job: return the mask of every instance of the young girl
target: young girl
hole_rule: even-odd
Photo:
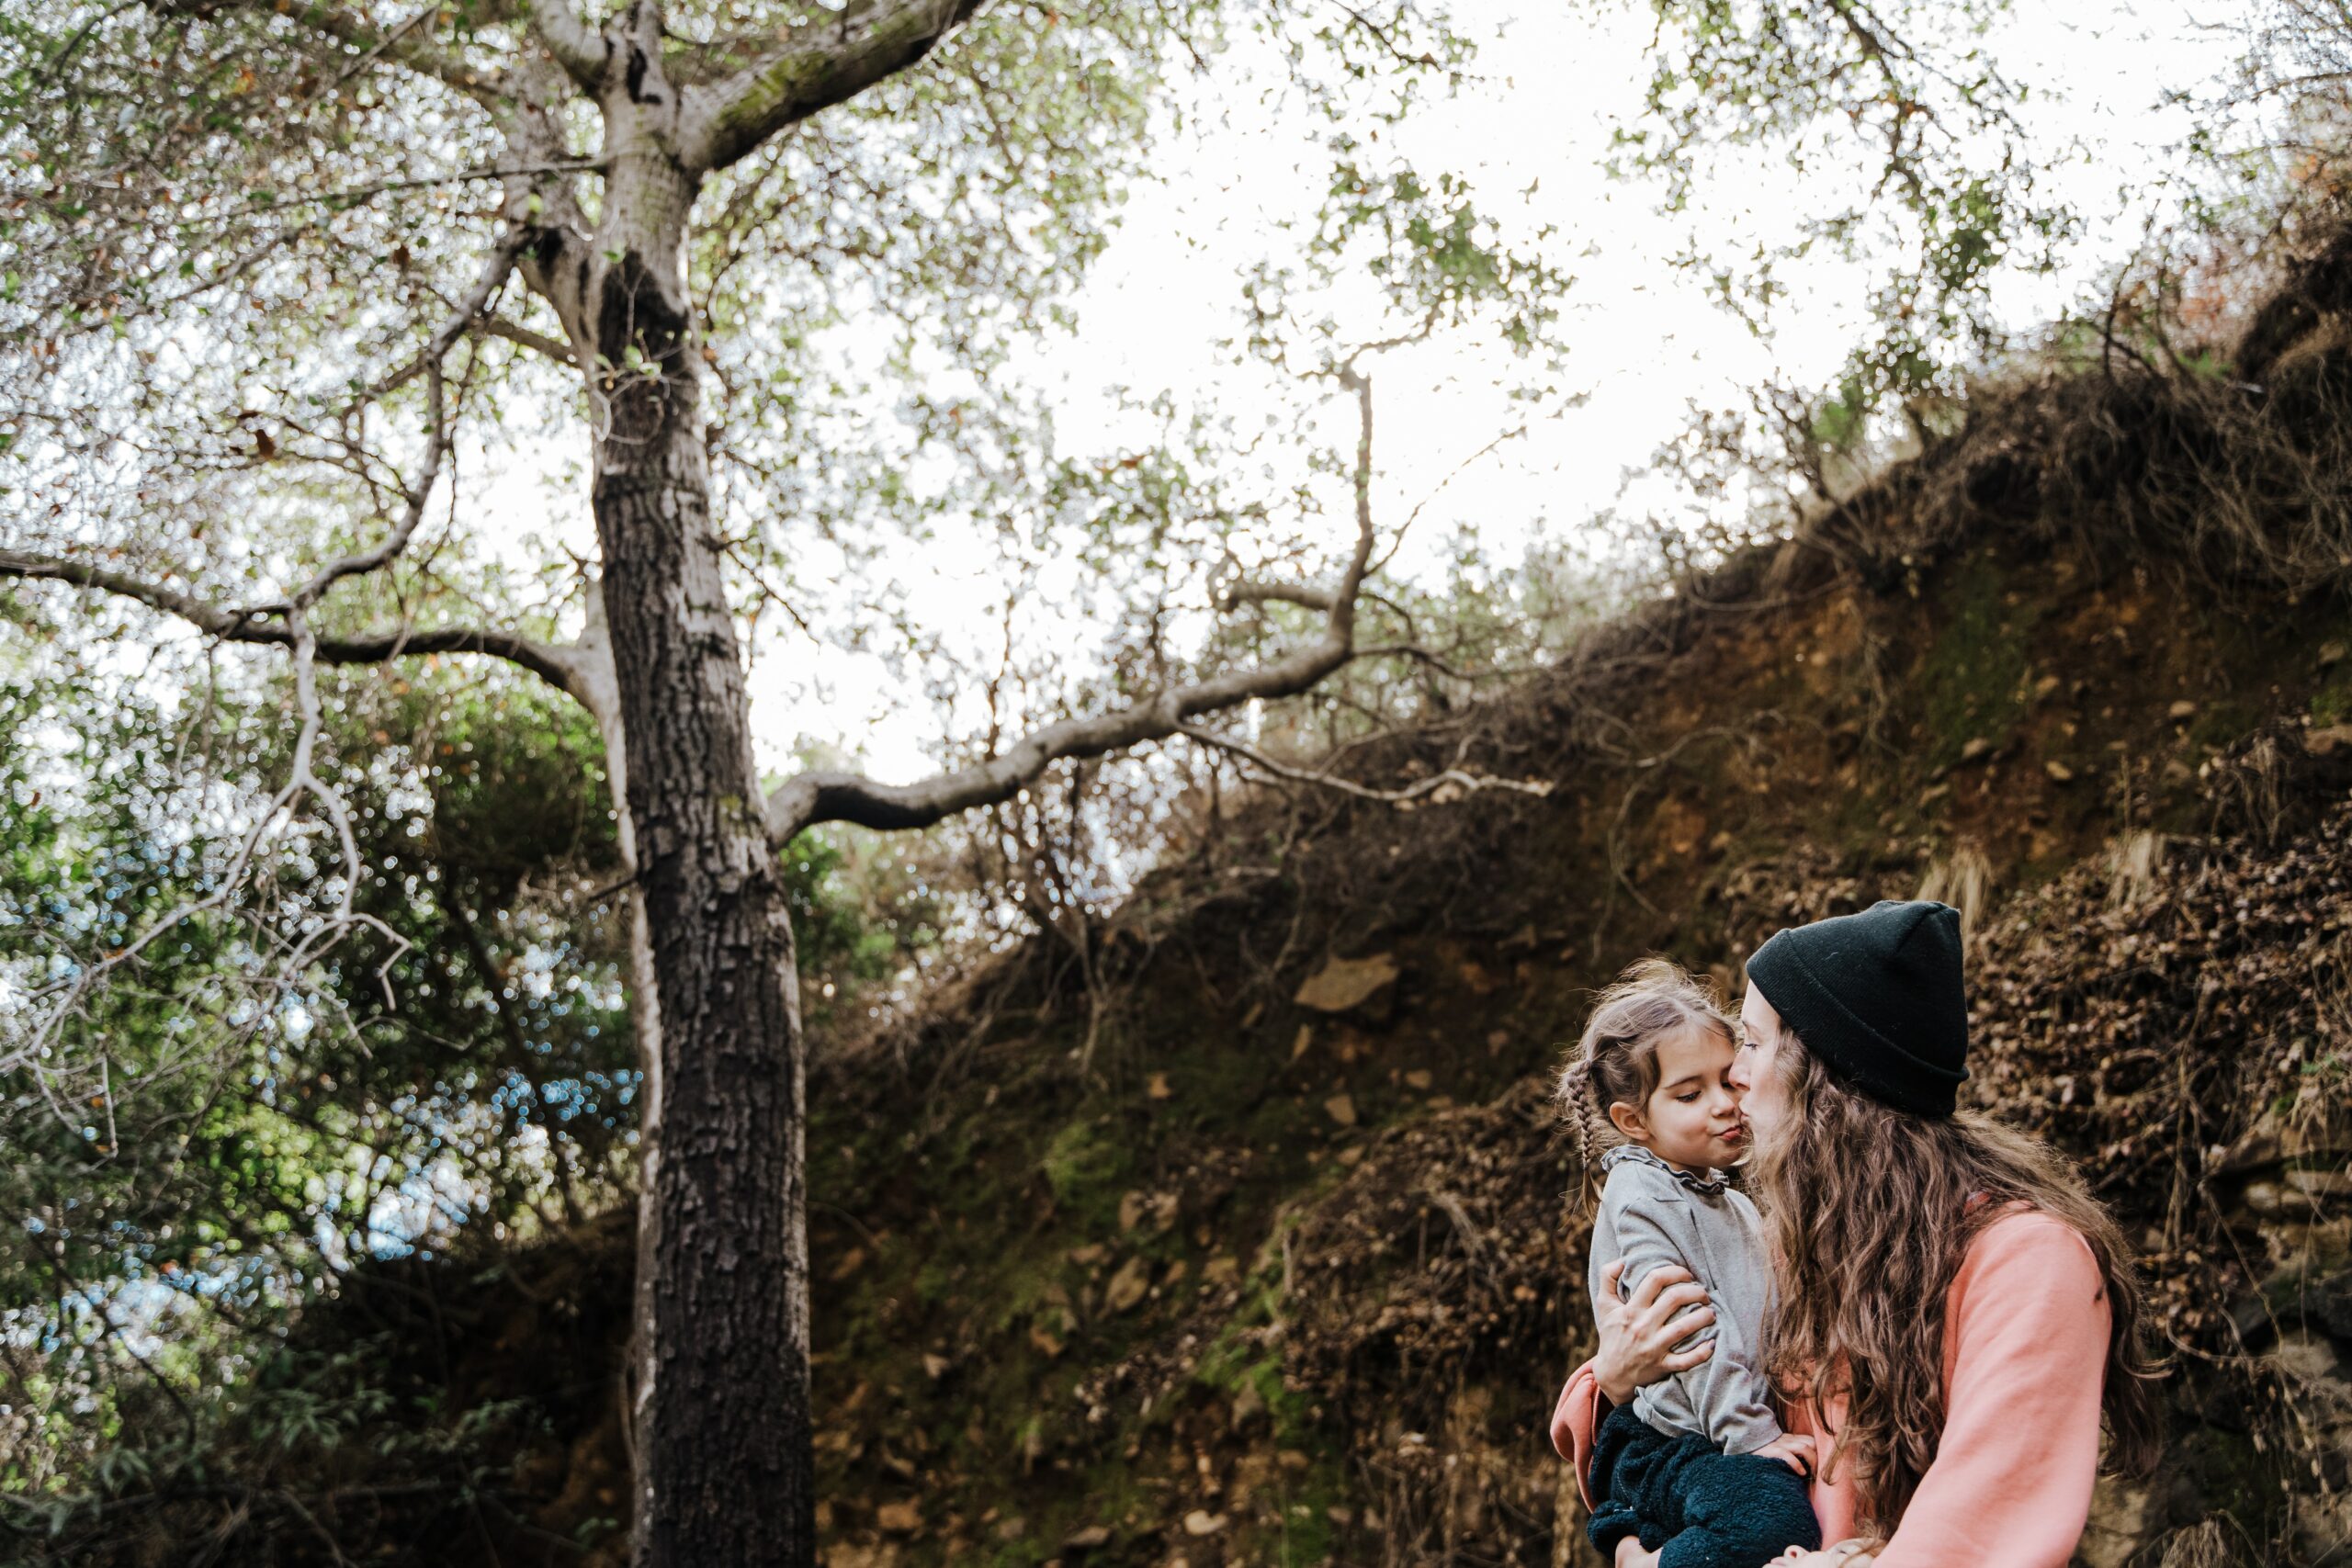
[[[1747,1197],[1730,1190],[1724,1172],[1746,1153],[1746,1122],[1727,1073],[1735,1059],[1735,1032],[1709,992],[1677,965],[1658,959],[1637,964],[1600,994],[1574,1057],[1562,1075],[1558,1095],[1577,1135],[1588,1184],[1605,1182],[1589,1252],[1589,1286],[1598,1317],[1609,1269],[1622,1261],[1617,1291],[1629,1297],[1649,1271],[1678,1265],[1702,1285],[1714,1312],[1713,1325],[1695,1330],[1687,1345],[1713,1339],[1713,1354],[1687,1371],[1640,1390],[1630,1406],[1611,1410],[1596,1436],[1590,1472],[1594,1504],[1589,1540],[1616,1568],[1759,1568],[1792,1546],[1815,1549],[1821,1542],[1804,1477],[1813,1461],[1811,1438],[1783,1433],[1768,1403],[1759,1347],[1771,1298],[1771,1272],[1758,1214]],[[1594,1167],[1595,1146],[1609,1145]]]

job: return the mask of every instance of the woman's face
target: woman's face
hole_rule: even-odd
[[[1753,1143],[1759,1145],[1772,1141],[1787,1111],[1787,1094],[1775,1060],[1784,1046],[1781,1018],[1758,987],[1751,982],[1747,989],[1740,1017],[1741,1040],[1727,1075],[1740,1093],[1742,1110],[1748,1123]]]

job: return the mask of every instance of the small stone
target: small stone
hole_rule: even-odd
[[[1066,1537],[1063,1543],[1066,1550],[1090,1550],[1106,1544],[1110,1539],[1110,1531],[1105,1526],[1094,1525],[1078,1530]]]
[[[1973,761],[1988,753],[1992,749],[1992,742],[1984,737],[1975,737],[1965,742],[1959,757],[1962,762]]]
[[[2198,710],[2198,705],[2193,700],[2182,699],[2171,704],[2168,710],[2168,716],[2171,720],[2177,721],[2185,720],[2194,716]]]
[[[885,1503],[876,1509],[876,1523],[884,1531],[895,1534],[911,1534],[921,1528],[921,1512],[917,1504],[910,1502]]]
[[[1328,1098],[1322,1104],[1327,1113],[1335,1122],[1344,1126],[1354,1126],[1358,1121],[1358,1114],[1351,1096],[1343,1090]]]
[[[1361,1145],[1351,1145],[1339,1151],[1336,1156],[1337,1162],[1343,1168],[1352,1168],[1361,1162],[1363,1156],[1363,1150]]]
[[[1359,960],[1333,959],[1302,986],[1293,999],[1296,1004],[1327,1012],[1341,1012],[1357,1006],[1396,979],[1400,970],[1393,954],[1381,953]]]
[[[1498,1029],[1490,1032],[1487,1038],[1486,1043],[1490,1052],[1499,1049],[1509,1043],[1510,1037],[1508,1031]]]
[[[1105,1286],[1103,1303],[1106,1311],[1115,1314],[1125,1313],[1139,1303],[1148,1292],[1150,1266],[1148,1259],[1138,1256],[1131,1258],[1114,1273]]]
[[[1410,1088],[1419,1091],[1427,1091],[1431,1087],[1433,1080],[1431,1073],[1426,1069],[1413,1069],[1403,1074],[1403,1081]]]
[[[939,1380],[952,1368],[952,1362],[946,1357],[933,1353],[925,1353],[921,1359],[926,1375],[933,1381]]]
[[[1101,1260],[1105,1255],[1105,1248],[1101,1243],[1090,1243],[1071,1250],[1068,1256],[1070,1263],[1080,1266],[1089,1266]]]
[[[1238,1259],[1231,1256],[1222,1256],[1211,1258],[1203,1268],[1204,1283],[1214,1284],[1230,1283],[1238,1279]]]
[[[1223,1529],[1227,1522],[1226,1515],[1210,1513],[1204,1509],[1193,1509],[1185,1515],[1182,1523],[1186,1533],[1196,1538],[1212,1535]]]
[[[1172,1098],[1173,1091],[1165,1072],[1155,1072],[1149,1076],[1147,1090],[1148,1098],[1154,1100],[1164,1100]]]
[[[1007,1541],[1018,1540],[1025,1534],[1026,1523],[1024,1517],[1015,1516],[1002,1520],[995,1525],[994,1533],[998,1540]]]
[[[2044,771],[2049,778],[2057,783],[2064,784],[2071,782],[2075,776],[2073,770],[2064,763],[2052,759],[2045,763]]]
[[[2341,641],[2329,641],[2323,645],[2318,653],[2318,663],[2324,668],[2332,666],[2342,661],[2346,657],[2346,645]]]
[[[1287,1448],[1277,1452],[1277,1464],[1285,1471],[1302,1472],[1309,1468],[1311,1463],[1309,1456],[1305,1451]]]
[[[1238,1432],[1250,1420],[1265,1412],[1266,1406],[1262,1394],[1253,1382],[1244,1382],[1237,1391],[1231,1403],[1229,1423],[1231,1429]]]

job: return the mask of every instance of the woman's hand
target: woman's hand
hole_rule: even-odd
[[[1674,1265],[1651,1269],[1630,1298],[1599,1315],[1600,1344],[1591,1362],[1600,1391],[1616,1406],[1628,1404],[1635,1390],[1697,1365],[1713,1355],[1712,1339],[1678,1355],[1671,1348],[1715,1320],[1704,1292],[1689,1271]],[[1603,1288],[1613,1302],[1623,1264],[1622,1258],[1603,1271]],[[1701,1310],[1679,1321],[1673,1321],[1679,1314],[1694,1305]]]
[[[1814,1552],[1793,1546],[1768,1563],[1766,1568],[1871,1568],[1876,1550],[1884,1544],[1882,1540],[1868,1539],[1849,1539]]]

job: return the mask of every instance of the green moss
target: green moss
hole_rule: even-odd
[[[2030,601],[2007,602],[2003,571],[1988,556],[1980,555],[1955,568],[1937,600],[1938,628],[1916,676],[1926,729],[1926,761],[1934,769],[1957,763],[1972,740],[1998,744],[2016,729],[2028,708],[2029,637],[2043,608]]]
[[[1074,1120],[1063,1125],[1050,1139],[1039,1164],[1058,1207],[1082,1220],[1089,1231],[1105,1231],[1115,1225],[1118,1198],[1127,1186],[1133,1164],[1133,1147],[1106,1117]]]

